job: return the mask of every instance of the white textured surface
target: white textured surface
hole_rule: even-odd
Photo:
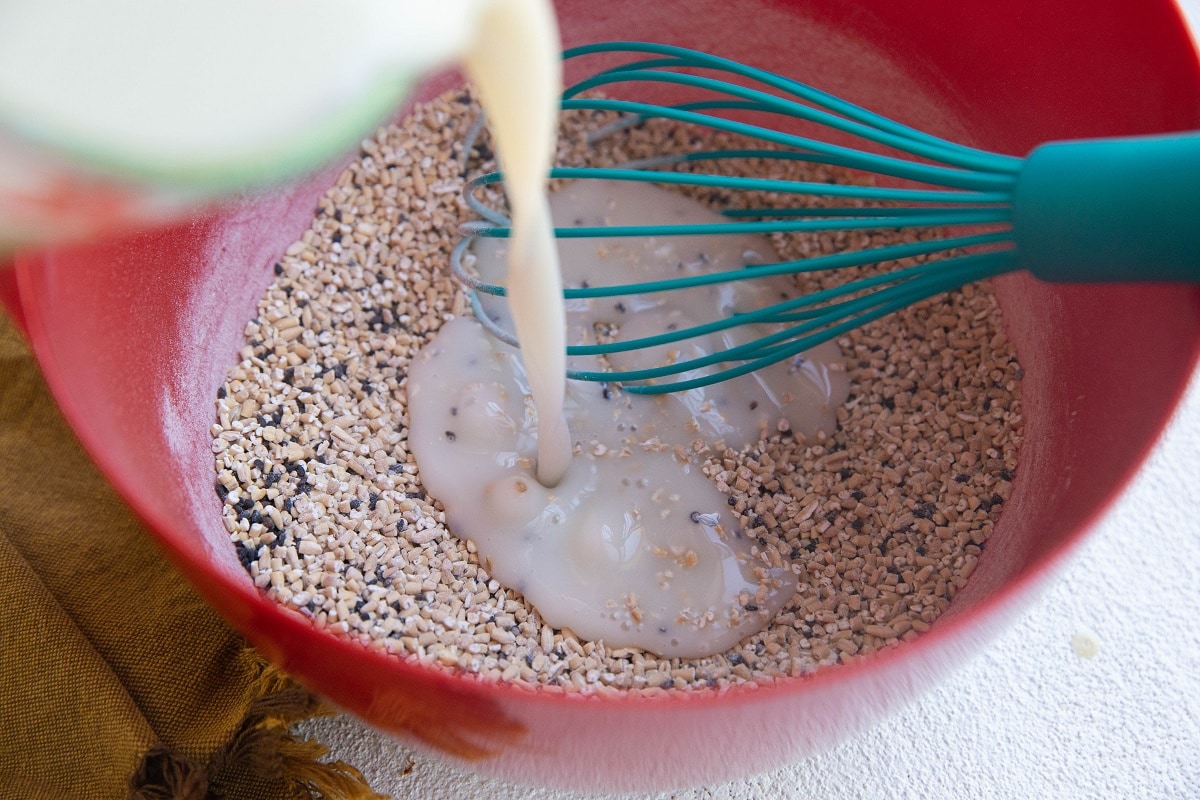
[[[1199,374],[1148,464],[1042,600],[990,648],[937,689],[886,722],[824,754],[746,781],[658,796],[675,800],[906,798],[1200,798],[1200,488],[1200,378]],[[361,767],[377,790],[401,799],[578,800],[590,796],[520,787],[453,769],[393,741],[344,716],[307,723],[303,730],[333,746],[333,755]],[[1182,0],[1194,27],[1200,22],[1200,0]],[[1076,653],[1089,638],[1099,646],[1093,658]]]

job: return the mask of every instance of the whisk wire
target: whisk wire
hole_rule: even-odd
[[[936,147],[946,153],[955,153],[971,162],[961,164],[964,168],[1015,173],[1020,169],[1022,159],[978,149],[938,137],[876,113],[829,93],[787,77],[717,56],[671,45],[626,41],[616,41],[578,46],[564,51],[564,60],[595,54],[620,52],[656,54],[667,58],[647,59],[607,69],[596,75],[603,76],[648,68],[706,68],[742,77],[786,93],[831,112],[838,117],[862,124],[877,131],[898,137],[907,143],[900,149],[911,150],[911,145]],[[587,79],[566,89],[563,98],[568,99],[585,90]],[[835,118],[831,124],[841,130],[840,125]]]
[[[652,336],[568,346],[568,358],[603,358],[660,347],[670,363],[639,369],[576,369],[572,363],[569,378],[620,383],[628,392],[654,394],[688,390],[752,372],[778,361],[800,357],[803,351],[918,301],[968,283],[1015,269],[1012,198],[1021,159],[975,149],[922,132],[796,81],[710,55],[665,45],[618,42],[572,48],[564,58],[616,52],[635,54],[631,62],[603,70],[565,90],[562,109],[615,112],[617,119],[596,129],[588,139],[591,143],[651,119],[665,119],[746,138],[749,145],[726,150],[692,150],[598,167],[554,167],[551,179],[638,181],[703,189],[817,199],[812,205],[726,209],[721,223],[559,227],[554,236],[564,239],[792,232],[926,230],[938,233],[900,244],[881,245],[722,272],[631,284],[565,288],[567,300],[653,294],[782,275],[923,260],[916,265],[868,275],[835,287]],[[464,238],[451,254],[452,271],[469,288],[473,313],[493,336],[516,347],[518,341],[487,314],[482,295],[505,296],[505,288],[473,276],[462,263],[471,243],[480,238],[504,238],[511,234],[509,217],[483,199],[484,189],[504,181],[501,172],[490,172],[467,181],[463,197],[480,219],[460,226]],[[703,166],[731,160],[808,162],[898,178],[916,186],[884,186],[705,173]],[[668,106],[583,95],[587,90],[633,82],[662,82],[713,95]],[[869,149],[823,141],[721,116],[723,112],[763,112],[824,126],[865,142]],[[678,362],[670,349],[686,341],[753,325],[765,326],[755,339]],[[697,70],[732,76],[728,80],[693,73]]]
[[[707,273],[656,281],[603,286],[569,287],[564,289],[564,299],[598,299],[631,295],[670,292],[759,278],[845,268],[924,257],[943,251],[1003,244],[1007,242],[1007,232],[999,231],[938,240],[927,240],[835,253],[796,260],[748,266],[739,271]],[[472,241],[463,238],[452,253],[451,264],[455,277],[474,291],[497,297],[506,297],[505,287],[483,281],[465,269],[461,258]],[[887,281],[889,276],[894,281],[910,273],[894,272],[845,284],[836,289],[803,296],[810,303],[819,303],[845,293],[861,291]],[[948,260],[918,265],[915,270],[929,270],[942,269]],[[603,351],[587,351],[583,345],[567,349],[571,355],[599,354]],[[670,341],[688,337],[677,334]]]
[[[867,323],[965,283],[1001,274],[1012,268],[1011,254],[1005,251],[964,256],[956,260],[960,262],[945,273],[924,273],[865,297],[840,302],[821,309],[824,313],[786,330],[766,335],[746,344],[686,361],[646,369],[622,371],[611,370],[603,371],[568,370],[568,377],[583,380],[622,383],[626,392],[642,394],[656,394],[686,391],[747,374],[786,359],[794,359],[805,351]],[[661,384],[652,382],[664,377],[681,375],[739,359],[719,371]],[[740,326],[752,321],[765,321],[758,311],[745,315],[735,315],[724,321]]]
[[[861,162],[855,157],[840,157],[809,152],[798,149],[731,149],[719,151],[697,151],[677,153],[634,161],[624,162],[623,167],[632,168],[647,165],[663,166],[677,164],[736,159],[757,159],[787,161],[800,161],[861,170]],[[953,194],[960,202],[1002,202],[1009,197],[1011,193],[997,191],[972,193],[956,190]],[[631,117],[622,117],[623,121],[631,120]]]
[[[939,214],[935,208],[922,215],[876,216],[861,218],[770,220],[740,222],[654,225],[557,227],[553,230],[557,239],[572,239],[607,237],[678,236],[785,233],[796,232],[803,233],[839,230],[863,230],[867,229],[996,224],[1009,221],[1006,209],[952,209]],[[486,238],[507,238],[511,233],[511,228],[500,226],[473,227],[468,223],[462,226],[463,231]]]
[[[841,198],[897,203],[958,203],[964,205],[1003,205],[1010,195],[1002,192],[968,192],[839,184],[704,174],[631,169],[620,167],[555,167],[550,172],[551,179],[600,179],[634,181],[662,184]],[[508,218],[490,208],[475,196],[475,189],[504,181],[501,172],[491,172],[472,179],[465,188],[465,196],[473,211],[497,224],[507,225]],[[474,231],[483,236],[508,236],[507,231],[501,234],[482,227]],[[887,211],[888,207],[880,207],[879,211]]]
[[[832,288],[781,301],[752,311],[741,312],[684,329],[636,339],[567,347],[570,356],[607,355],[662,346],[750,324],[775,324],[823,319],[827,322],[846,313],[856,313],[886,299],[884,294],[888,289],[864,296],[836,302],[840,298],[884,286],[905,284],[911,289],[940,282],[947,277],[946,273],[972,268],[978,264],[986,264],[991,270],[1006,267],[1010,259],[1005,251],[970,255],[938,262],[941,271],[932,270],[927,263],[886,273],[869,276]],[[744,347],[723,351],[705,363],[737,359]],[[762,339],[770,344],[788,338],[788,332],[778,332]],[[816,325],[800,329],[802,333],[816,331]],[[683,287],[661,287],[660,291],[675,291]]]
[[[746,123],[674,108],[633,101],[590,98],[562,101],[563,110],[596,110],[632,114],[647,118],[659,118],[706,126],[716,130],[754,138],[782,146],[796,148],[827,156],[852,159],[859,169],[895,178],[949,187],[976,190],[1011,189],[1015,178],[1007,172],[986,172],[936,165],[884,155],[777,131]]]
[[[603,73],[573,86],[567,92],[568,98],[579,92],[611,84],[635,81],[669,83],[729,94],[747,101],[742,108],[790,117],[826,126],[883,146],[906,150],[915,155],[937,161],[959,169],[992,169],[991,160],[977,158],[956,148],[943,147],[940,142],[907,137],[841,117],[824,110],[728,82],[682,73],[629,69]],[[710,103],[699,102],[656,107],[655,115],[663,115],[663,107],[685,113],[736,107],[724,102]],[[568,100],[563,108],[576,107],[580,101]],[[822,148],[837,148],[829,143],[820,143]]]

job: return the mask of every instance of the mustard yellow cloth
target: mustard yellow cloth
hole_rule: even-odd
[[[211,800],[378,799],[354,767],[317,761],[327,750],[317,742],[298,740],[290,734],[290,724],[323,711],[318,700],[269,666],[214,614],[173,569],[82,452],[47,393],[25,343],[7,318],[0,312],[0,800]]]

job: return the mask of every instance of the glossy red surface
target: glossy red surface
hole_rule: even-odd
[[[1051,286],[1017,275],[997,287],[1026,374],[1023,399],[1028,431],[1012,499],[968,586],[929,634],[885,654],[767,688],[669,698],[585,698],[460,678],[369,652],[275,606],[254,589],[227,542],[213,485],[207,434],[215,393],[278,254],[305,228],[332,171],[284,191],[243,199],[210,216],[119,240],[29,254],[0,276],[0,298],[22,319],[56,397],[84,445],[172,559],[213,605],[271,659],[338,705],[387,730],[406,734],[483,769],[526,782],[617,790],[664,788],[721,781],[768,768],[834,744],[933,685],[1025,605],[1118,493],[1150,448],[1180,394],[1200,349],[1200,288]],[[904,3],[885,0],[701,2],[614,0],[602,3],[563,0],[559,9],[567,44],[615,38],[650,38],[693,46],[785,72],[922,128],[1019,155],[1045,139],[1200,128],[1200,64],[1172,3],[1144,0],[966,3],[950,0]]]

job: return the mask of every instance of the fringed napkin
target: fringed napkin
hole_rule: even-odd
[[[291,724],[325,712],[317,699],[264,662],[190,589],[87,459],[51,401],[27,347],[7,318],[0,312],[0,799],[5,800],[272,800],[374,800],[378,798],[354,766],[319,761],[328,751],[320,743],[293,737]]]

